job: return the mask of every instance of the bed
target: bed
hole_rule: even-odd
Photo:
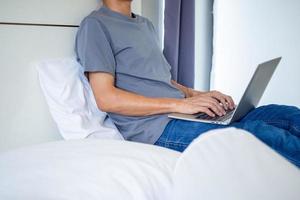
[[[75,134],[69,129],[61,129],[60,122],[49,108],[49,104],[43,93],[36,65],[42,61],[57,58],[73,58],[73,46],[75,33],[80,19],[96,6],[97,1],[87,1],[80,0],[72,1],[72,7],[69,1],[55,1],[39,3],[32,0],[27,2],[13,1],[4,1],[4,6],[0,5],[0,22],[5,22],[0,25],[0,53],[1,59],[0,78],[3,84],[0,84],[1,97],[0,102],[0,122],[1,126],[0,143],[0,199],[73,199],[118,199],[125,200],[134,199],[138,200],[201,199],[298,199],[300,192],[297,188],[300,184],[300,173],[298,169],[247,132],[236,129],[227,129],[209,132],[196,139],[193,143],[185,152],[181,153],[155,146],[125,141],[118,137],[116,133],[111,132],[111,124],[103,129],[91,130],[89,125]],[[98,117],[95,124],[107,125],[104,117],[98,113],[91,112]],[[29,5],[36,4],[35,10]],[[56,16],[50,15],[55,11]]]
[[[155,146],[116,140],[96,140],[92,139],[51,142],[24,148],[17,149],[0,154],[0,199],[29,199],[36,199],[75,200],[84,199],[141,200],[196,199],[224,199],[228,200],[239,199],[279,199],[299,200],[300,173],[298,169],[247,132],[233,128],[209,132],[196,139],[183,154],[171,150]]]

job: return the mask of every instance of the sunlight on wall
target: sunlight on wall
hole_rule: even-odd
[[[214,52],[211,84],[212,88],[219,90],[229,94],[238,102],[258,64],[276,57],[282,56],[282,59],[263,96],[260,105],[273,103],[280,104],[296,105],[300,107],[300,81],[299,77],[300,71],[300,63],[299,59],[300,45],[299,34],[300,36],[300,16],[299,12],[300,8],[300,0],[289,0],[285,1],[279,0],[266,0],[262,1],[256,0],[247,0],[243,1],[229,0],[225,1],[219,0],[215,0],[214,17],[215,15],[214,26]]]
[[[212,10],[213,8],[213,0],[204,0],[198,1],[196,0],[195,3],[195,89],[200,90],[210,90],[210,74],[212,63],[212,54],[213,20]]]
[[[142,1],[140,0],[136,0],[132,1],[132,11],[137,14],[140,15],[142,14]]]
[[[164,29],[163,31],[164,13],[164,0],[150,0],[152,1],[147,0],[143,0],[142,3],[142,16],[143,16],[149,19],[153,24],[156,30],[160,40],[161,48],[163,48],[163,35]]]

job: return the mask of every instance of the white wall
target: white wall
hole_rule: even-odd
[[[77,27],[52,27],[38,26],[6,25],[0,24],[0,91],[1,95],[0,102],[0,152],[10,149],[26,145],[61,139],[57,128],[51,117],[42,93],[39,86],[37,74],[34,63],[47,59],[74,56],[74,43]],[[88,14],[93,10],[98,8],[101,3],[99,0],[54,0],[50,1],[32,0],[21,1],[17,0],[0,0],[0,22],[29,23],[56,24],[78,25],[84,16]],[[134,0],[132,5],[134,13],[142,14],[142,0]],[[149,12],[148,14],[154,17],[156,13]]]
[[[75,32],[75,28],[40,27],[20,26],[10,26],[0,25],[0,78],[1,82],[0,87],[1,96],[0,103],[0,152],[9,149],[31,144],[61,139],[57,128],[50,115],[49,111],[39,86],[36,69],[34,63],[44,59],[72,56],[73,52],[73,44]]]
[[[279,65],[262,99],[260,104],[266,104],[275,103],[296,105],[300,107],[300,53],[300,1],[296,0],[246,0],[242,1],[236,0],[215,0],[215,6],[214,10],[215,18],[214,24],[215,28],[214,33],[214,53],[212,75],[211,85],[212,89],[216,89],[232,95],[236,101],[239,101],[257,65],[262,62],[275,57],[282,56],[282,61]]]
[[[196,0],[195,3],[195,89],[202,91],[209,90],[210,86],[210,76],[212,61],[212,48],[213,26],[213,17],[212,13],[213,7],[213,0]]]
[[[134,0],[132,3],[132,9],[134,13],[138,14],[142,14],[142,0]]]
[[[154,25],[158,35],[160,39],[161,47],[162,49],[163,47],[163,31],[164,9],[164,0],[150,0],[152,1],[146,0],[142,0],[142,7],[141,11],[142,15],[146,17],[151,20]]]
[[[0,105],[0,152],[10,149],[26,145],[61,139],[57,128],[49,113],[46,103],[40,89],[34,63],[47,59],[73,56],[74,42],[77,27],[52,27],[38,26],[6,25],[0,24],[0,90],[1,94]],[[67,0],[63,1],[55,0],[51,1],[29,0],[25,1],[11,0],[0,0],[0,22],[27,23],[56,24],[78,25],[84,16],[88,14],[93,10],[98,8],[101,2],[97,0]],[[162,1],[152,1],[148,2],[140,0],[134,0],[132,6],[133,12],[146,16],[152,21],[159,32],[162,32],[162,24],[160,8]]]
[[[13,22],[34,23],[57,24],[63,24],[78,25],[84,16],[88,15],[91,11],[98,8],[101,4],[101,0],[62,0],[64,1],[58,0],[45,1],[37,0],[28,0],[24,1],[12,0],[0,0],[0,22]],[[132,8],[135,13],[141,14],[142,4],[142,0],[134,0],[132,4]]]

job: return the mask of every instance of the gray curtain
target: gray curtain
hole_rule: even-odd
[[[164,54],[167,60],[172,67],[171,71],[173,80],[174,80],[183,85],[194,88],[194,64],[195,24],[195,0],[165,0],[165,19],[164,24],[165,28],[164,45]]]

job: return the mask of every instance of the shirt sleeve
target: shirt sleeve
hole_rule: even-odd
[[[111,74],[115,76],[116,63],[111,45],[104,31],[103,27],[101,23],[95,19],[91,18],[86,18],[81,24],[76,37],[75,51],[79,62],[83,67],[85,72],[106,72]]]

